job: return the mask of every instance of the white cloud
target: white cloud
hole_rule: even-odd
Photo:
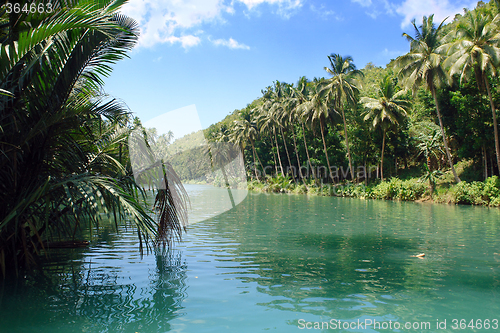
[[[327,10],[325,6],[322,3],[319,7],[319,8],[311,4],[310,6],[310,10],[318,15],[324,19],[326,19],[331,16],[332,17],[338,21],[342,21],[344,19],[343,18],[335,13],[335,11],[331,10]]]
[[[139,46],[149,47],[159,43],[181,43],[184,48],[191,47],[200,43],[200,38],[191,34],[183,34],[185,30],[200,24],[200,23],[215,20],[225,8],[221,0],[131,0],[122,7],[123,14],[131,17],[138,21],[140,26],[141,34],[139,41]],[[182,36],[178,36],[180,31]]]
[[[187,48],[192,47],[198,45],[201,41],[199,37],[191,35],[186,35],[184,36],[179,37],[173,36],[171,36],[164,38],[164,42],[177,43],[177,42],[181,43],[183,48]]]
[[[451,21],[456,13],[463,14],[463,8],[474,8],[477,2],[478,1],[459,1],[459,3],[452,3],[448,0],[405,0],[401,5],[396,8],[396,12],[404,17],[400,27],[405,28],[410,26],[412,20],[416,19],[417,26],[423,16],[428,16],[434,13],[434,21],[437,25],[445,18],[449,16]]]
[[[374,19],[376,19],[379,15],[384,14],[393,15],[395,10],[393,9],[394,5],[389,2],[389,0],[351,0],[351,2],[356,3],[368,9],[364,13]]]
[[[359,3],[360,5],[364,7],[368,7],[372,5],[372,1],[370,0],[350,0],[353,2]]]
[[[387,0],[383,0],[384,6],[385,9],[387,14],[392,15],[394,14],[394,6],[395,8],[394,4],[389,3],[389,1]]]
[[[372,18],[375,19],[381,14],[381,12],[377,10],[373,10],[372,12],[367,12],[369,11],[365,12],[365,13]]]
[[[213,40],[212,43],[217,46],[219,46],[219,45],[228,47],[232,49],[244,49],[248,50],[251,48],[250,47],[244,44],[241,44],[232,38],[229,38],[229,40],[219,39]]]
[[[276,4],[285,9],[293,9],[301,6],[302,5],[301,0],[238,0],[243,3],[250,9],[254,7],[263,3]]]
[[[277,14],[285,18],[289,18],[297,10],[302,7],[304,0],[232,0],[245,4],[248,9],[255,12],[255,8],[260,5],[266,3],[270,5],[273,5],[278,8]],[[248,14],[247,17],[251,17]]]
[[[193,33],[189,30],[202,24],[219,20],[223,21],[223,14],[235,14],[234,4],[237,2],[244,3],[249,10],[261,4],[266,3],[279,6],[278,13],[286,17],[289,15],[290,10],[299,8],[302,4],[302,0],[232,0],[229,4],[227,0],[131,0],[122,7],[122,13],[133,18],[139,23],[141,36],[140,34],[138,46],[149,47],[159,43],[180,43],[185,48],[192,47],[201,43],[200,32]]]

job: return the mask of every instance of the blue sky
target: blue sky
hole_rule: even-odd
[[[141,35],[138,45],[129,53],[130,58],[117,63],[111,76],[105,80],[105,89],[107,93],[124,101],[135,114],[145,122],[173,110],[195,104],[203,129],[222,119],[236,109],[240,109],[261,95],[261,90],[270,85],[276,80],[294,83],[302,76],[309,78],[328,76],[322,67],[329,65],[327,55],[334,53],[352,56],[356,67],[363,68],[369,61],[379,66],[384,66],[393,58],[409,51],[409,43],[401,36],[403,32],[413,33],[410,21],[414,18],[419,22],[423,15],[435,14],[435,22],[462,12],[464,7],[473,8],[477,1],[463,0],[130,0],[123,8],[123,13],[135,19],[140,25]]]

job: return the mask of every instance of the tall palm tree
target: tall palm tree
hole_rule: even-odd
[[[497,119],[495,107],[492,96],[488,75],[497,76],[497,67],[500,63],[500,15],[496,15],[493,19],[490,14],[475,9],[475,11],[467,11],[463,20],[458,23],[455,29],[455,34],[458,39],[450,44],[450,56],[446,59],[446,63],[450,65],[450,76],[453,77],[458,74],[460,78],[461,83],[469,79],[474,74],[479,87],[483,92],[486,90],[489,100],[492,113],[494,131],[495,147],[498,170],[500,174],[500,148]]]
[[[287,132],[291,132],[293,141],[294,149],[297,160],[299,170],[298,171],[300,179],[304,179],[300,167],[300,160],[297,147],[296,138],[294,127],[294,122],[296,114],[294,109],[296,106],[296,101],[294,97],[294,89],[293,84],[282,83],[280,88],[281,92],[280,107],[279,106],[278,120],[281,126],[280,126],[285,148],[287,155],[289,165],[292,171],[293,180],[296,184],[295,173],[293,173],[294,168],[292,164],[287,146],[285,135]]]
[[[430,91],[434,99],[437,114],[441,130],[446,153],[448,161],[456,182],[461,182],[454,167],[444,128],[437,98],[436,88],[446,83],[447,77],[443,67],[443,63],[445,59],[443,52],[443,40],[442,31],[443,25],[446,19],[436,28],[433,22],[433,14],[427,18],[424,15],[422,25],[418,28],[414,19],[412,23],[415,30],[415,38],[406,33],[402,33],[410,43],[410,53],[396,58],[396,64],[400,69],[398,73],[399,77],[403,79],[405,86],[416,91],[420,85],[424,84]]]
[[[285,177],[279,146],[276,133],[276,127],[280,126],[277,117],[277,113],[273,107],[276,102],[276,98],[272,87],[268,87],[264,92],[263,90],[264,97],[263,95],[264,102],[256,111],[258,115],[256,119],[259,128],[261,133],[272,133],[271,142],[274,137],[274,143],[276,147],[280,170],[283,177]],[[275,162],[276,167],[277,169],[277,165]],[[278,172],[276,168],[276,173]]]
[[[103,211],[118,219],[127,217],[135,222],[142,241],[154,241],[155,245],[166,244],[174,237],[180,236],[184,222],[183,206],[174,200],[184,194],[175,179],[170,177],[172,170],[166,164],[162,166],[163,189],[157,192],[156,204],[159,208],[157,219],[141,204],[140,195],[141,189],[132,172],[129,160],[122,148],[128,144],[124,138],[130,133],[117,130],[116,125],[125,126],[130,113],[117,100],[110,100],[101,92],[102,78],[110,73],[110,65],[123,58],[136,42],[138,31],[136,22],[120,14],[119,10],[123,1],[54,1],[52,13],[1,13],[0,40],[2,44],[0,55],[0,89],[4,92],[0,97],[0,233],[0,267],[3,273],[31,265],[38,250],[59,235],[74,239],[74,230],[97,223]]]
[[[252,150],[254,165],[254,173],[258,181],[259,179],[257,167],[257,159],[260,166],[262,164],[255,149],[255,141],[258,135],[257,129],[255,123],[250,120],[251,115],[246,115],[248,116],[242,118],[234,121],[234,126],[232,130],[232,137],[230,141],[234,142],[238,144],[244,148],[245,142],[250,142]]]
[[[282,82],[276,81],[273,88],[272,92],[272,104],[271,111],[274,115],[276,120],[277,127],[279,128],[281,135],[283,139],[283,143],[287,157],[289,167],[291,167],[291,161],[288,149],[285,135],[284,130],[286,127],[286,114],[287,116],[286,106],[290,93],[290,89],[288,84]]]
[[[357,85],[356,78],[358,76],[363,76],[362,72],[356,69],[352,57],[348,56],[344,57],[338,54],[331,54],[328,58],[330,63],[330,67],[323,67],[332,77],[324,81],[320,89],[320,93],[326,95],[326,100],[329,105],[332,104],[334,109],[338,112],[339,110],[343,120],[345,141],[349,163],[349,168],[351,175],[351,179],[354,180],[354,173],[350,151],[347,130],[347,126],[344,107],[354,107],[357,103],[359,92]]]
[[[309,122],[312,128],[318,121],[322,137],[323,147],[325,155],[328,168],[328,173],[330,178],[332,182],[334,182],[328,154],[327,149],[324,131],[326,130],[326,120],[333,116],[332,111],[328,106],[327,101],[325,96],[317,91],[318,86],[314,86],[311,90],[306,101],[300,105],[300,110],[304,118]]]
[[[313,178],[316,179],[315,172],[310,159],[309,151],[306,139],[306,134],[304,122],[303,118],[301,114],[301,105],[307,101],[308,92],[307,81],[306,77],[301,77],[298,82],[296,87],[294,87],[292,91],[292,95],[289,101],[289,107],[291,108],[290,115],[290,122],[298,121],[301,125],[303,136],[304,145],[308,162]],[[297,148],[296,150],[298,163],[299,163],[299,171],[300,169],[300,165]],[[294,135],[294,141],[295,139],[295,132]]]
[[[381,128],[383,135],[381,154],[381,178],[384,182],[383,171],[384,152],[386,133],[391,127],[401,125],[404,117],[406,117],[410,104],[408,101],[401,98],[405,92],[403,90],[396,92],[394,81],[390,75],[386,75],[379,83],[378,92],[378,98],[363,97],[360,101],[368,111],[363,119],[366,121],[371,119],[373,128]]]

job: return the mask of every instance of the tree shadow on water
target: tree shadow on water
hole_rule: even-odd
[[[170,330],[170,321],[183,315],[182,301],[187,297],[186,273],[187,267],[179,251],[170,251],[156,255],[156,264],[124,263],[125,259],[113,262],[116,267],[86,262],[61,262],[18,278],[13,277],[0,283],[0,320],[3,330],[10,332],[155,332]]]

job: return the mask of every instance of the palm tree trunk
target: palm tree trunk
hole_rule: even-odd
[[[275,147],[272,145],[274,145],[272,135],[271,137],[271,146],[273,146],[271,149],[272,155],[273,155],[273,159],[275,167],[275,174],[277,177],[278,173],[278,166],[276,158],[276,153],[275,155],[273,148]]]
[[[485,76],[485,82],[492,112],[494,130],[495,148],[497,160],[497,165],[499,173],[500,175],[500,146],[499,141],[498,128],[496,112],[494,104],[491,93],[490,88],[489,82],[486,75]]]
[[[255,143],[254,145],[253,139],[251,142],[252,148],[256,157],[257,157],[257,160],[263,169],[263,171],[264,177],[266,175],[264,167],[255,148]]]
[[[384,154],[385,142],[386,132],[387,131],[383,130],[383,141],[382,145],[381,160],[380,165],[381,163],[381,178],[382,182],[384,181],[383,172],[383,168]]]
[[[283,169],[282,163],[279,150],[279,147],[276,134],[275,128],[273,126],[273,131],[276,145],[278,158],[281,171],[282,176],[285,177],[285,175]]]
[[[350,152],[348,138],[347,133],[347,129],[345,115],[343,107],[342,106],[341,111],[343,119],[344,129],[345,138],[346,146],[348,157],[350,171],[352,180],[354,180],[354,171],[352,167],[351,155]]]
[[[277,178],[278,174],[278,161],[276,161],[276,154],[275,154],[273,149],[271,147],[271,152],[273,153],[274,167],[274,172]],[[271,140],[272,141],[273,141],[272,137]]]
[[[303,177],[301,169],[301,165],[298,152],[296,141],[295,130],[294,132],[293,124],[291,127],[293,140],[294,146],[295,151],[297,160],[299,175],[300,177],[304,182],[305,183],[304,177]]]
[[[309,153],[305,136],[306,136],[304,123],[302,122],[301,122],[303,133],[303,137],[306,153],[309,165],[310,168],[314,179],[316,180],[316,177],[314,169],[311,163],[310,157]]]
[[[437,96],[434,85],[429,85],[430,87],[431,93],[434,99],[436,107],[436,110],[441,130],[443,138],[443,141],[449,164],[453,174],[456,182],[458,183],[461,181],[457,174],[453,164],[445,133],[438,102],[437,97]]]
[[[320,128],[323,142],[324,148],[328,169],[328,173],[333,184],[334,180],[333,177],[331,173],[331,169],[329,161],[329,156],[328,158],[326,143],[324,135],[324,121],[322,117],[321,119]]]
[[[286,141],[285,137],[284,132],[281,126],[280,127],[281,135],[282,135],[284,143],[284,145],[287,157],[289,164],[289,169],[292,166],[289,154],[287,147]],[[295,183],[296,183],[295,176],[292,171],[292,177]],[[288,172],[287,173],[288,175]]]
[[[253,142],[252,145],[252,149],[254,165],[254,171],[256,178],[259,181],[260,180],[258,174],[257,170],[256,161],[255,149],[253,145]]]
[[[483,145],[482,150],[483,154],[484,168],[484,179],[486,180],[488,177],[488,172],[487,157],[485,145]]]

